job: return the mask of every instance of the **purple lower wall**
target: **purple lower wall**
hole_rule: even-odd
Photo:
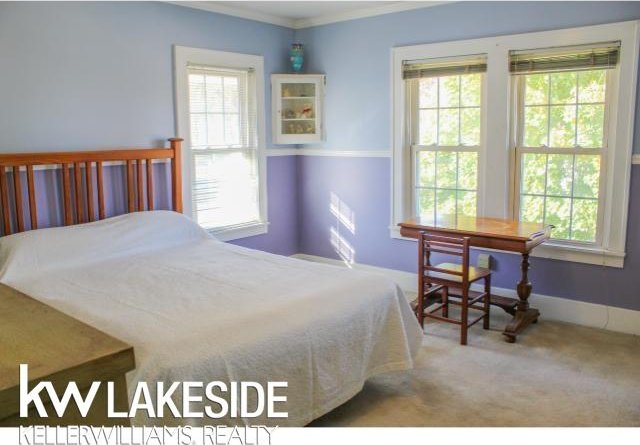
[[[268,220],[270,224],[267,234],[255,236],[234,241],[233,244],[239,245],[283,255],[291,255],[298,252],[298,226],[296,218],[297,212],[297,191],[296,156],[269,156],[267,163]]]
[[[298,161],[298,192],[299,246],[302,253],[340,259],[339,251],[348,256],[352,251],[355,262],[410,272],[417,271],[416,242],[390,238],[390,158],[353,157],[299,156]],[[632,168],[631,194],[625,266],[621,269],[533,257],[531,275],[535,293],[625,308],[640,310],[640,189],[640,165]],[[519,257],[512,254],[493,253],[494,283],[497,287],[514,288],[519,276]],[[336,204],[340,211],[335,212]]]

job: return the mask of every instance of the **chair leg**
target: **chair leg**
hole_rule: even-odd
[[[462,292],[461,311],[461,334],[460,345],[467,345],[468,318],[468,298],[469,290],[468,286],[463,286]]]
[[[449,301],[448,298],[448,287],[444,286],[441,291],[443,307],[442,305],[442,316],[448,318]]]
[[[484,311],[483,328],[487,331],[490,327],[490,306],[491,284],[491,275],[485,277],[485,287],[484,291],[485,293],[484,304],[484,308],[483,306]]]
[[[421,288],[418,294],[418,299],[416,313],[421,328],[424,328],[424,289],[422,285]]]

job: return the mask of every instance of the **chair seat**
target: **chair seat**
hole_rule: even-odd
[[[462,276],[440,272],[430,271],[428,270],[424,276],[435,280],[439,280],[457,283],[462,283]],[[469,266],[469,282],[473,282],[492,274],[490,269],[474,267],[475,266]],[[449,270],[462,273],[462,265],[453,263],[442,263],[435,266],[436,268]]]

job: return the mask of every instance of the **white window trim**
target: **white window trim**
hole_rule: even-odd
[[[264,71],[264,58],[260,56],[197,48],[193,48],[174,45],[174,67],[176,119],[176,135],[184,139],[182,182],[184,210],[185,214],[195,219],[195,215],[192,206],[192,185],[193,169],[190,152],[188,82],[187,67],[189,63],[213,66],[221,68],[242,69],[252,68],[255,72],[256,88],[257,131],[258,141],[257,156],[259,180],[259,222],[210,230],[208,231],[222,241],[227,241],[267,233],[268,229],[267,212],[266,146],[265,126]]]
[[[406,113],[404,83],[402,76],[402,60],[447,57],[486,53],[488,58],[483,93],[489,109],[482,123],[481,136],[481,150],[478,160],[478,216],[514,218],[513,168],[514,158],[510,117],[513,112],[511,99],[512,81],[508,69],[508,55],[511,50],[577,45],[620,40],[622,44],[615,91],[611,91],[613,106],[609,114],[609,149],[606,155],[606,180],[604,184],[604,214],[602,232],[602,247],[594,248],[548,242],[532,251],[534,256],[617,267],[624,266],[636,96],[638,55],[640,49],[639,20],[609,24],[505,36],[393,48],[391,54],[392,146],[391,237],[403,239],[397,225],[411,215],[410,198],[406,191],[406,185],[410,179],[410,163],[405,146],[404,121]]]

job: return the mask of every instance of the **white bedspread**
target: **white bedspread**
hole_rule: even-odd
[[[184,216],[171,212],[139,212],[85,225],[32,231],[0,239],[0,281],[94,326],[134,346],[137,368],[128,375],[130,398],[136,382],[221,381],[288,381],[288,389],[277,391],[287,396],[288,419],[245,418],[247,424],[302,426],[342,404],[360,391],[366,379],[374,374],[411,368],[422,334],[403,294],[394,282],[377,275],[293,259],[218,242]],[[242,424],[242,419],[197,419],[157,420],[138,415],[132,424]]]

